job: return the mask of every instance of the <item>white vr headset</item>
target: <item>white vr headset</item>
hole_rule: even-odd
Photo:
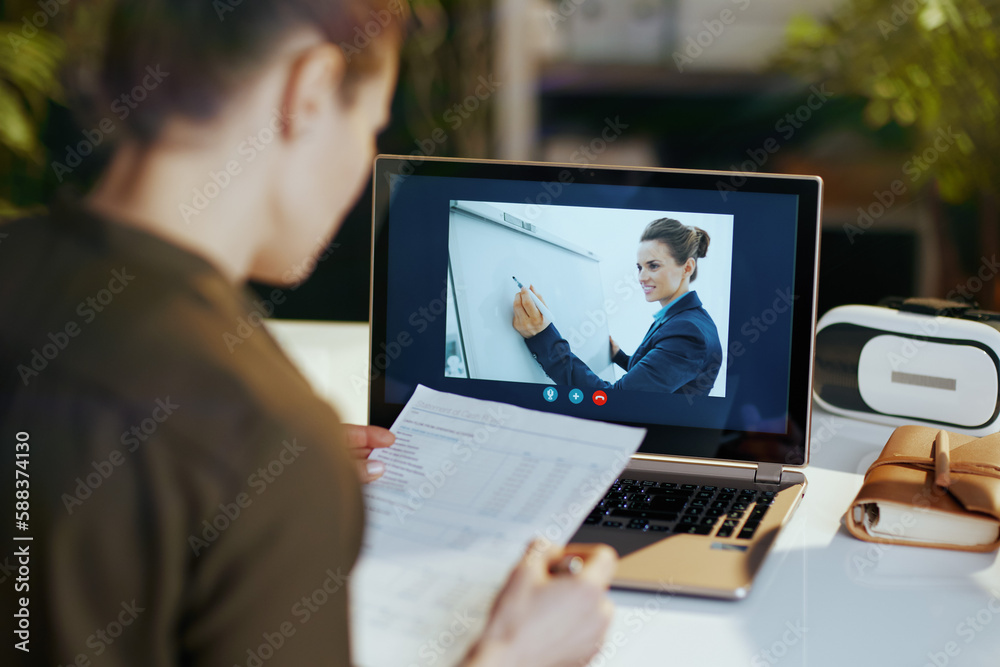
[[[819,405],[832,413],[888,425],[925,424],[980,437],[1000,430],[1000,313],[979,310],[968,304],[934,299],[887,299],[879,306],[850,305],[833,308],[820,319],[817,329],[814,398]]]

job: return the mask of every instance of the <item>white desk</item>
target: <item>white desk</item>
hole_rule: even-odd
[[[805,498],[765,563],[747,600],[730,602],[620,591],[611,593],[618,610],[602,654],[591,663],[592,667],[657,665],[842,666],[1000,666],[1000,567],[995,554],[976,554],[865,543],[848,536],[840,518],[861,485],[861,475],[880,450],[892,429],[845,419],[818,410],[813,414],[812,461],[806,472],[809,483]],[[345,422],[366,423],[368,332],[366,324],[273,322],[270,328],[320,390],[337,406]]]

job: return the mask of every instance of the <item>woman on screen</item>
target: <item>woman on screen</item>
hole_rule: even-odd
[[[628,372],[614,384],[602,379],[571,351],[569,345],[524,288],[515,296],[513,326],[524,338],[529,350],[548,375],[558,384],[597,389],[619,389],[707,395],[714,385],[721,363],[721,347],[716,325],[689,284],[697,278],[697,259],[706,256],[710,241],[709,235],[702,229],[685,225],[674,219],[662,218],[649,223],[641,235],[637,256],[638,279],[647,301],[660,303],[661,307],[654,315],[654,322],[635,352],[630,356],[624,353],[614,340],[610,339],[612,360]]]

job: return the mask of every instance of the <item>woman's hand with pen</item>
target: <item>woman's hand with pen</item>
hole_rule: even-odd
[[[536,304],[532,296],[533,294],[547,311],[547,305],[539,293],[531,286],[521,288],[519,292],[515,295],[513,309],[513,327],[525,338],[530,338],[538,334],[550,324],[550,320]]]
[[[611,547],[601,544],[570,544],[565,549],[534,541],[496,599],[485,632],[470,651],[461,667],[488,667],[499,666],[538,667],[587,664],[600,648],[613,614],[613,605],[607,595],[619,559]]]

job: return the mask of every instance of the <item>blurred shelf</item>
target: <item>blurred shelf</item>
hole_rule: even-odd
[[[608,95],[653,96],[692,95],[730,97],[736,95],[793,93],[803,87],[801,83],[784,74],[731,71],[690,71],[682,74],[672,64],[621,64],[562,62],[540,64],[537,84],[539,92],[544,95],[604,96]]]

